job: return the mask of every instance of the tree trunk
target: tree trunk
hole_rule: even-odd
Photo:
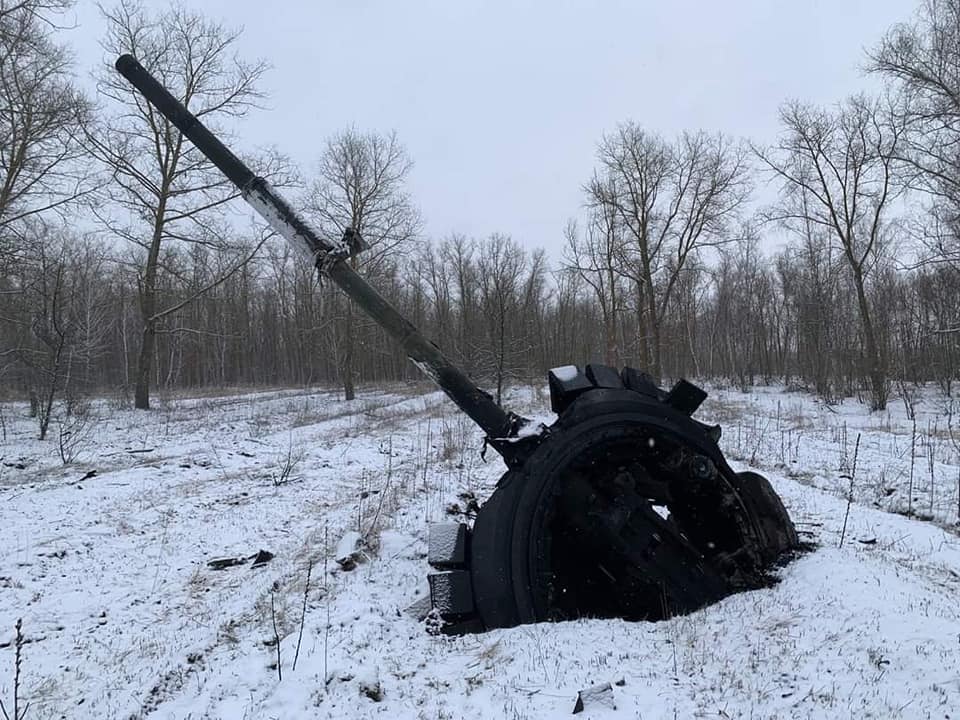
[[[662,374],[661,320],[657,310],[657,304],[653,287],[653,280],[649,267],[644,268],[646,290],[645,297],[647,304],[647,318],[649,334],[648,343],[649,365],[647,370],[657,384],[661,384]]]
[[[886,372],[876,339],[875,332],[865,291],[862,273],[859,268],[854,268],[854,280],[857,293],[858,307],[864,335],[864,342],[867,355],[868,367],[868,374],[871,386],[871,410],[886,410],[887,394],[887,383]]]
[[[620,363],[620,354],[617,340],[618,324],[618,314],[616,276],[613,265],[614,261],[612,257],[608,257],[606,269],[607,276],[606,281],[609,288],[609,309],[604,314],[605,333],[606,337],[605,361],[608,366],[619,367]]]
[[[498,405],[502,404],[502,396],[506,363],[505,354],[506,354],[505,331],[505,318],[506,314],[503,302],[501,297],[501,306],[498,315],[499,323],[497,363],[496,364],[496,402]]]
[[[58,386],[58,382],[64,339],[61,335],[51,363],[50,372],[49,386],[45,388],[46,392],[39,410],[39,428],[40,432],[39,437],[41,441],[46,439],[47,434],[52,412],[52,408]]]
[[[135,390],[135,409],[150,410],[150,380],[156,337],[157,320],[154,316],[156,307],[156,280],[161,243],[163,235],[166,195],[169,187],[165,181],[161,189],[161,198],[155,219],[150,247],[140,290],[141,300],[141,313],[143,321],[143,331],[136,375]]]
[[[645,371],[649,372],[652,362],[652,354],[649,342],[650,338],[647,321],[646,298],[642,280],[637,280],[636,284],[637,294],[637,311],[636,315],[637,345],[638,365]]]
[[[619,356],[616,339],[616,325],[613,317],[612,312],[604,312],[605,340],[605,362],[608,366],[615,367],[619,366]]]
[[[155,321],[145,319],[136,373],[135,392],[135,409],[150,409],[150,379],[156,335]]]
[[[346,299],[346,310],[342,336],[343,350],[343,357],[340,371],[341,379],[344,389],[344,397],[347,402],[355,399],[354,373],[354,339],[353,316],[353,300]]]

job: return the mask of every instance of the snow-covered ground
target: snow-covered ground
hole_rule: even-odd
[[[855,502],[957,528],[960,511],[960,400],[947,398],[931,387],[910,397],[914,418],[908,416],[907,404],[892,396],[887,410],[870,414],[861,404],[851,400],[829,406],[805,394],[783,392],[783,388],[758,388],[749,394],[715,388],[699,414],[725,426],[721,445],[729,456],[772,473],[781,473],[803,484],[815,486],[846,498],[851,491]]]
[[[735,595],[689,616],[654,624],[595,620],[528,626],[460,638],[435,637],[403,610],[426,593],[426,530],[464,490],[485,497],[502,471],[496,456],[479,459],[480,434],[440,393],[365,391],[347,404],[330,392],[281,391],[192,400],[163,399],[154,412],[142,413],[96,404],[72,465],[61,464],[57,425],[41,444],[22,404],[2,407],[6,430],[0,457],[0,700],[13,702],[14,621],[24,618],[22,696],[31,703],[27,718],[151,718],[555,718],[571,713],[578,689],[609,681],[616,708],[588,707],[582,718],[955,718],[960,716],[960,540],[956,533],[960,464],[947,432],[943,401],[931,392],[920,399],[916,435],[902,405],[872,416],[852,401],[829,410],[809,397],[777,391],[716,391],[698,417],[724,424],[723,446],[738,467],[757,466],[771,478],[804,536],[818,547],[785,567],[775,588]],[[341,538],[355,531],[370,539],[369,560],[347,573],[333,561]],[[263,548],[276,556],[263,566],[208,567],[211,559],[252,556]],[[516,393],[513,407],[547,417],[544,391]],[[853,474],[853,497],[842,547],[838,546]]]

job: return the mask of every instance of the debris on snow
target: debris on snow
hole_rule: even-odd
[[[447,504],[444,510],[445,514],[452,516],[463,516],[467,518],[474,518],[479,511],[480,507],[479,503],[475,495],[472,491],[465,491],[458,494],[458,501]]]
[[[266,564],[274,558],[274,554],[261,548],[255,555],[251,557],[253,561],[251,568],[256,568]]]
[[[357,672],[356,679],[361,693],[374,702],[380,703],[385,698],[380,679],[379,670],[376,665],[370,665]]]
[[[572,714],[578,714],[587,709],[607,708],[612,710],[616,709],[613,692],[613,686],[608,682],[599,684],[593,686],[579,691],[577,697]]]
[[[353,570],[357,565],[366,561],[367,557],[365,550],[365,544],[360,533],[356,531],[350,531],[343,536],[336,546],[334,559],[341,568],[346,571]]]
[[[257,553],[244,557],[221,558],[208,561],[207,565],[212,569],[217,570],[222,570],[227,568],[245,564],[252,560],[251,569],[256,568],[264,565],[273,559],[275,555],[268,551],[261,549]]]
[[[208,561],[207,565],[214,570],[220,570],[244,564],[248,561],[248,558],[242,557],[236,557],[232,558],[224,558]]]

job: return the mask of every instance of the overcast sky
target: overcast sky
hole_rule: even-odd
[[[788,97],[829,104],[876,83],[863,75],[864,49],[873,45],[891,24],[908,19],[915,5],[908,0],[716,0],[484,2],[477,0],[350,0],[315,2],[224,0],[196,0],[188,5],[230,25],[244,28],[239,52],[247,58],[264,58],[273,66],[265,81],[272,109],[249,116],[238,130],[242,150],[273,143],[309,172],[328,134],[351,124],[363,130],[397,131],[415,162],[410,190],[425,214],[427,232],[435,238],[455,231],[481,237],[496,231],[509,233],[528,247],[545,247],[557,257],[566,219],[580,211],[582,185],[592,171],[596,141],[618,122],[629,118],[668,136],[685,129],[707,129],[768,143],[777,136],[777,106]],[[79,0],[75,11],[77,28],[70,33],[82,72],[104,58],[98,44],[104,26],[93,1]],[[159,8],[168,3],[152,0],[146,5]]]

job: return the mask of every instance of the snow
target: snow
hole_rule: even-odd
[[[955,527],[960,513],[960,430],[954,417],[953,440],[947,422],[950,401],[932,389],[919,398],[916,408],[916,437],[904,403],[892,396],[887,410],[871,414],[852,399],[831,407],[810,397],[773,388],[759,388],[748,394],[714,388],[696,417],[707,422],[718,422],[724,427],[721,445],[728,456],[741,460],[765,472],[782,474],[796,481],[846,497],[850,489],[850,476],[857,455],[853,491],[856,502],[896,513],[908,513]],[[954,401],[955,412],[960,414],[960,405]]]
[[[551,371],[557,379],[562,382],[568,382],[574,380],[579,373],[577,366],[573,365],[567,365],[554,368]]]
[[[518,443],[526,439],[543,435],[547,432],[547,426],[543,423],[530,421],[519,426],[515,434],[507,437],[498,437],[496,440],[508,443]]]
[[[353,530],[344,534],[336,546],[334,557],[335,561],[342,565],[353,561],[358,554],[362,552],[363,541],[363,537],[360,532]]]
[[[22,685],[32,718],[393,718],[554,718],[571,713],[579,690],[611,682],[615,707],[587,707],[579,717],[669,718],[948,718],[960,707],[960,544],[956,531],[958,460],[944,428],[942,399],[931,391],[919,399],[912,499],[909,495],[912,424],[902,406],[874,416],[852,401],[830,409],[809,397],[773,389],[745,393],[715,389],[697,418],[724,425],[723,447],[737,470],[756,467],[770,478],[813,550],[780,569],[776,587],[736,595],[689,615],[654,624],[590,619],[516,628],[457,638],[429,635],[425,624],[402,611],[427,593],[428,523],[450,521],[443,509],[466,489],[486,498],[503,470],[498,461],[481,462],[482,434],[439,392],[418,395],[399,387],[390,392],[365,392],[349,404],[324,391],[282,391],[189,400],[170,398],[149,414],[96,405],[97,429],[75,465],[61,467],[55,440],[40,443],[23,404],[6,405],[7,435],[0,454],[0,700],[12,699],[13,623],[22,616],[25,637]],[[347,573],[335,563],[337,541],[353,532],[363,538],[372,560]],[[549,423],[543,387],[514,394],[510,408]],[[207,568],[210,558],[252,555],[263,547],[277,556],[263,567]],[[292,481],[276,485],[276,469],[293,447],[302,458]],[[842,547],[840,542],[857,433],[861,434],[850,512]],[[274,620],[280,633],[281,680],[277,671]],[[302,621],[303,633],[295,670],[293,664]]]
[[[512,440],[517,440],[541,435],[545,433],[547,429],[543,423],[535,422],[529,422],[520,427],[516,435]]]
[[[311,228],[304,226],[309,235],[305,235],[290,219],[295,217],[303,224],[303,219],[298,217],[295,212],[276,190],[261,177],[257,182],[248,185],[243,191],[243,197],[268,223],[273,230],[286,239],[305,257],[314,262],[317,256],[331,255],[336,258],[347,257],[350,251],[342,241],[332,241]]]
[[[428,537],[428,560],[443,562],[449,562],[455,559],[461,532],[461,525],[457,523],[436,523],[430,526]]]

